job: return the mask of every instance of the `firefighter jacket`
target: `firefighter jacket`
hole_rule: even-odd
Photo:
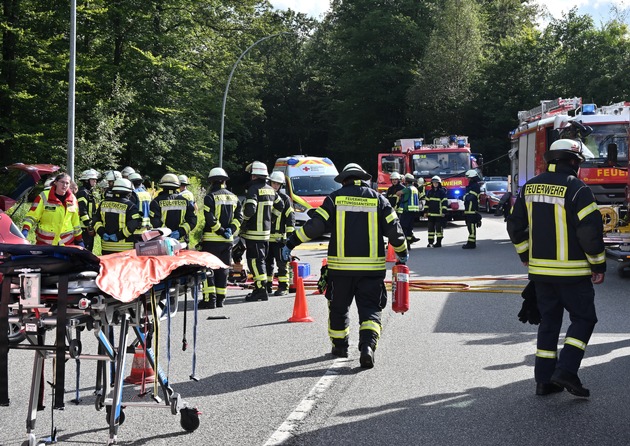
[[[427,208],[428,206],[427,216],[432,217],[444,217],[446,211],[448,207],[448,202],[446,189],[441,186],[441,184],[436,188],[432,187],[426,192]]]
[[[197,217],[194,210],[193,204],[174,189],[163,190],[151,201],[150,208],[150,217],[151,223],[154,228],[161,227],[167,227],[173,231],[179,232],[179,240],[186,240],[189,234],[195,227],[197,223]]]
[[[376,192],[364,182],[357,180],[351,183],[346,183],[342,188],[332,192],[316,210],[313,216],[288,239],[287,246],[291,249],[300,244],[320,236],[326,232],[331,233],[328,249],[328,266],[330,275],[361,276],[371,276],[386,277],[386,261],[384,235],[397,253],[407,255],[407,247],[405,236],[399,222],[398,216],[385,197]]]
[[[93,227],[94,223],[93,222],[96,212],[97,204],[92,189],[85,186],[81,186],[76,195],[79,211],[79,215],[82,228],[86,228]]]
[[[218,183],[213,183],[212,188],[204,198],[204,205],[203,209],[205,218],[205,225],[203,230],[202,241],[219,242],[232,244],[234,239],[233,235],[240,229],[243,218],[241,204],[237,196],[224,187],[225,185]],[[225,238],[223,235],[228,227],[232,233],[229,238]]]
[[[480,191],[480,184],[476,181],[471,181],[467,187],[463,199],[465,207],[464,214],[469,215],[478,213],[479,208],[479,201],[478,199]]]
[[[606,272],[606,263],[602,219],[591,189],[576,177],[576,172],[568,166],[549,164],[547,171],[529,180],[520,190],[507,222],[507,227],[510,238],[521,260],[528,263],[529,279],[551,282],[573,282],[595,273]]]
[[[133,234],[142,224],[142,219],[135,204],[127,197],[113,191],[111,198],[107,198],[102,201],[97,212],[94,228],[101,238],[101,246],[103,251],[118,252],[133,249],[134,245]],[[114,241],[109,237],[115,235]]]
[[[55,188],[42,191],[35,199],[23,222],[23,229],[29,230],[36,225],[36,243],[50,245],[68,245],[73,243],[82,241],[82,231],[78,204],[75,196],[68,190],[63,198],[60,199],[54,192]]]
[[[420,212],[420,205],[419,194],[417,189],[414,184],[410,184],[405,187],[402,192],[399,202],[398,209],[400,213],[405,212]]]
[[[271,227],[272,213],[278,216],[283,210],[283,202],[272,187],[266,184],[265,179],[254,179],[248,183],[246,197],[243,208],[243,227],[241,235],[244,239],[254,241],[269,241],[271,232]]]
[[[286,242],[287,237],[291,235],[295,230],[295,213],[289,196],[283,192],[277,190],[277,193],[283,204],[283,210],[278,217],[276,214],[272,214],[272,221],[270,241],[275,242]]]
[[[406,188],[399,182],[398,184],[390,186],[386,191],[385,195],[389,202],[391,206],[395,209],[397,209],[400,198],[398,192]]]
[[[151,227],[150,212],[151,194],[142,186],[135,189],[133,193],[131,194],[130,199],[137,207],[142,220],[141,227],[135,231],[138,234],[144,232]]]

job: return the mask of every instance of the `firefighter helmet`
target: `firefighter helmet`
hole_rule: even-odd
[[[286,182],[284,173],[283,173],[279,171],[273,171],[269,177],[269,180],[273,182],[281,184],[285,184]]]
[[[551,144],[549,150],[544,154],[544,158],[547,163],[554,161],[565,159],[574,159],[579,161],[580,163],[586,160],[583,151],[583,145],[579,140],[565,139],[559,139]]]
[[[417,180],[417,182],[419,186],[423,186],[425,183],[425,181],[423,177],[419,177]]]
[[[114,170],[109,170],[104,174],[104,178],[106,181],[110,181],[112,182],[118,179],[122,178],[122,176],[121,172]]]
[[[400,173],[395,171],[390,174],[390,180],[401,180],[401,176]]]
[[[137,172],[130,173],[129,176],[126,178],[132,182],[143,181],[143,177]]]
[[[180,182],[181,185],[189,185],[190,183],[188,177],[185,175],[179,175],[178,178]]]
[[[405,182],[409,183],[413,183],[415,181],[415,177],[410,173],[406,173],[404,177]]]
[[[477,178],[479,178],[479,174],[477,170],[475,169],[468,169],[470,170],[466,171],[465,176],[470,179]]]
[[[341,183],[348,178],[354,177],[360,180],[367,181],[371,180],[371,175],[366,172],[361,166],[355,163],[348,163],[344,168],[334,179],[336,182]]]
[[[223,168],[219,167],[215,167],[209,172],[208,179],[210,181],[226,181],[230,178],[229,177],[227,173]]]
[[[431,178],[431,182],[436,182],[440,183],[442,182],[441,178],[437,175],[436,175]]]
[[[86,181],[92,179],[98,180],[99,174],[96,170],[92,169],[89,169],[82,172],[79,178],[80,181]]]
[[[136,172],[134,171],[136,170],[129,166],[126,166],[126,167],[122,169],[121,174],[123,178],[128,178],[128,177],[130,174]]]
[[[179,188],[180,186],[180,182],[176,174],[170,173],[166,173],[168,174],[163,175],[159,182],[159,186],[165,189],[172,188]]]
[[[114,181],[114,184],[112,188],[112,192],[127,193],[133,192],[133,186],[130,180],[123,178],[121,178]]]
[[[268,171],[267,166],[263,163],[258,161],[254,161],[250,166],[251,166],[250,171],[251,175],[254,175],[266,177],[268,176]]]

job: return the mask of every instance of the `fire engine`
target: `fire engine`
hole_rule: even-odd
[[[551,143],[560,138],[580,139],[585,145],[585,160],[580,167],[579,176],[592,190],[598,204],[607,205],[621,205],[626,200],[628,175],[626,167],[628,163],[628,149],[630,133],[630,102],[622,102],[606,106],[599,107],[594,104],[583,104],[581,98],[575,97],[568,99],[559,98],[554,100],[541,101],[541,105],[530,110],[518,112],[519,126],[510,133],[511,145],[510,154],[512,178],[511,189],[515,193],[528,179],[546,170],[543,154],[548,150]]]
[[[378,154],[378,171],[377,186],[379,191],[384,192],[391,186],[390,173],[397,172],[401,174],[411,173],[417,178],[423,178],[428,185],[435,174],[441,178],[443,187],[446,187],[449,206],[446,216],[451,219],[463,219],[464,204],[462,200],[468,181],[464,173],[470,169],[480,169],[482,161],[481,154],[472,154],[467,136],[452,135],[435,138],[432,145],[425,145],[423,138],[400,139],[395,142],[391,152]]]

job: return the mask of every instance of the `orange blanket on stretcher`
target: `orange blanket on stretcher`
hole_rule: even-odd
[[[173,271],[183,266],[198,266],[210,269],[229,268],[213,254],[205,252],[182,250],[173,256],[137,256],[134,249],[124,252],[100,256],[100,272],[96,280],[96,285],[105,293],[123,302],[130,302],[151,289],[155,285],[168,277]]]

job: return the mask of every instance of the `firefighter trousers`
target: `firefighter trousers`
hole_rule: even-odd
[[[376,276],[349,276],[329,275],[329,280],[326,292],[329,308],[329,321],[328,334],[334,346],[343,348],[347,348],[349,344],[349,309],[355,297],[359,316],[360,327],[359,332],[359,349],[364,344],[369,344],[375,349],[381,333],[381,314],[387,303],[387,293],[383,278]]]
[[[400,223],[404,234],[408,243],[412,242],[414,238],[413,230],[415,219],[416,221],[417,213],[415,212],[403,211],[400,215]]]
[[[273,279],[274,264],[277,264],[278,268],[278,289],[284,290],[288,290],[289,286],[288,262],[283,261],[281,257],[281,250],[285,243],[277,242],[270,242],[266,262],[266,268],[267,280],[271,283]]]
[[[428,216],[428,242],[432,245],[436,237],[438,241],[442,241],[443,235],[444,217],[438,216]]]
[[[477,224],[478,218],[476,213],[471,215],[467,214],[464,217],[467,229],[469,234],[467,241],[469,243],[476,243],[476,234]]]
[[[213,269],[213,274],[207,278],[206,288],[204,290],[204,298],[214,293],[218,298],[225,297],[226,293],[228,274],[228,268],[220,268],[218,269]],[[203,241],[201,244],[201,250],[213,254],[220,260],[227,265],[231,264],[232,242],[221,242]]]
[[[537,348],[535,363],[535,378],[537,383],[548,383],[555,369],[558,368],[577,375],[583,357],[597,320],[594,302],[594,289],[590,277],[586,277],[576,283],[555,283],[535,281],[535,287],[538,307],[541,315],[541,322],[538,329]],[[559,355],[557,354],[559,337],[565,308],[568,311],[571,323],[567,329],[564,345]]]
[[[267,280],[266,269],[266,259],[269,247],[269,242],[267,241],[246,240],[246,253],[248,266],[254,281],[255,289],[264,288],[266,285]]]

